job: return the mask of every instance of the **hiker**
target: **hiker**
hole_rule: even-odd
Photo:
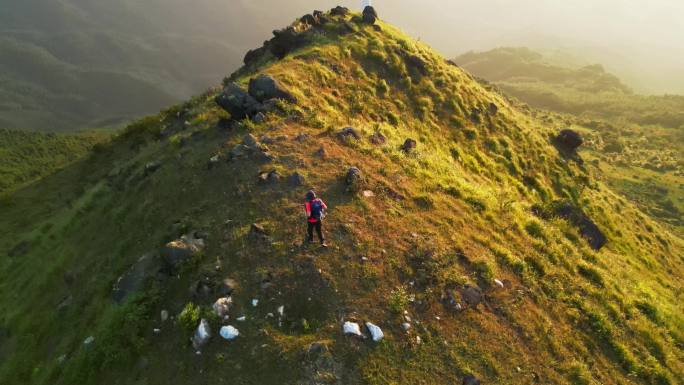
[[[306,195],[305,210],[307,218],[307,224],[308,242],[313,244],[314,240],[313,230],[315,228],[322,247],[327,247],[322,232],[322,219],[324,218],[327,207],[325,203],[319,198],[317,198],[314,191],[309,191]]]

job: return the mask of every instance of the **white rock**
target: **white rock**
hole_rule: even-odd
[[[197,351],[204,345],[208,342],[211,337],[211,333],[209,324],[206,319],[202,319],[197,329],[196,330],[194,335],[191,339],[193,346]]]
[[[343,325],[343,330],[344,334],[350,334],[358,336],[363,336],[360,330],[360,327],[358,323],[357,323],[346,321]]]
[[[373,340],[373,341],[377,342],[383,339],[384,338],[384,334],[381,329],[381,328],[374,324],[370,322],[366,322],[366,326],[368,329],[370,333]]]
[[[95,340],[95,338],[94,336],[90,336],[86,338],[83,343],[84,345],[88,345],[92,344]]]
[[[280,317],[282,317],[284,314],[284,305],[282,305],[277,308],[277,311]]]
[[[416,336],[416,342],[417,344],[421,344],[422,340],[421,340],[420,336]]]
[[[222,318],[226,317],[228,314],[232,303],[232,299],[229,297],[222,297],[217,300],[213,305],[213,309],[218,316]]]
[[[156,335],[157,334],[161,333],[161,329],[157,328],[154,328],[153,331]]]
[[[235,327],[228,325],[229,326],[224,326],[220,329],[220,333],[221,337],[227,340],[232,340],[239,336],[239,331]]]
[[[254,307],[258,306],[259,300],[257,299],[252,299],[252,303],[251,301],[253,307]]]
[[[407,322],[403,322],[405,323],[402,323],[402,328],[406,331],[407,331],[411,328],[411,324]]]
[[[244,316],[241,316],[235,319],[238,321],[242,322],[246,320],[246,316],[242,315]]]
[[[363,196],[367,198],[372,197],[376,196],[375,195],[373,192],[373,191],[368,190],[364,190],[362,194],[363,194]]]
[[[168,310],[162,310],[160,316],[162,322],[164,322],[169,319],[169,314]]]
[[[494,280],[494,281],[496,285],[500,288],[504,288],[504,284],[501,280],[497,279]]]

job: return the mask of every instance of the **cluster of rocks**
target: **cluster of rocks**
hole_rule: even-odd
[[[269,162],[274,160],[274,157],[270,154],[267,146],[259,141],[251,134],[246,134],[243,138],[241,143],[235,145],[231,150],[229,154],[230,160],[237,160],[247,158],[260,161]]]
[[[342,326],[343,332],[345,335],[349,335],[364,339],[367,338],[362,332],[359,323],[350,321],[345,321]],[[371,322],[365,322],[365,326],[367,331],[370,335],[370,337],[374,342],[378,342],[384,338],[384,334],[381,328]]]
[[[253,120],[257,123],[262,123],[265,119],[264,113],[272,111],[276,108],[276,100],[280,99],[292,103],[296,103],[296,98],[276,81],[273,77],[269,75],[262,74],[250,80],[247,92],[237,84],[233,82],[226,84],[223,90],[215,98],[215,102],[222,108],[228,112],[233,120],[238,120],[249,118]]]
[[[344,17],[350,12],[347,8],[338,6],[330,10],[329,16],[323,12],[317,10],[305,15],[300,18],[298,23],[280,30],[273,31],[273,37],[269,40],[264,42],[263,47],[248,51],[244,58],[243,62],[247,66],[257,63],[260,59],[269,54],[281,59],[291,52],[308,44],[313,37],[313,33],[320,31],[322,27],[330,22],[331,18]]]
[[[117,302],[121,302],[133,294],[141,290],[149,279],[165,280],[172,273],[176,271],[181,264],[194,258],[200,256],[206,247],[206,242],[207,234],[200,231],[193,231],[167,243],[158,253],[152,253],[146,254],[139,258],[136,262],[117,279],[113,286],[112,293],[112,298]]]

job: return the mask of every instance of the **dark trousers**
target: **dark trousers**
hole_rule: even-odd
[[[322,244],[324,242],[324,238],[322,232],[322,224],[321,220],[319,220],[315,222],[307,222],[308,226],[307,227],[308,239],[309,243],[314,241],[314,236],[313,232],[315,227],[316,231],[319,239]]]

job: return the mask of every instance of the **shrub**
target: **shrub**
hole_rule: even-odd
[[[541,239],[545,239],[544,231],[542,226],[540,222],[535,220],[531,220],[533,221],[529,221],[525,226],[525,229],[529,235],[535,238]]]
[[[410,297],[404,287],[399,287],[391,292],[389,299],[389,307],[391,311],[398,314],[403,312],[408,305]]]
[[[188,302],[180,314],[178,318],[179,323],[184,330],[190,333],[196,328],[200,320],[200,307],[191,302]]]

